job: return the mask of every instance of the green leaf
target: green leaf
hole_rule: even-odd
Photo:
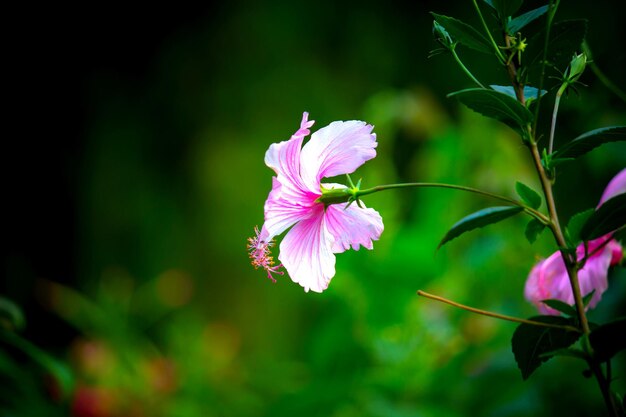
[[[498,14],[501,18],[505,19],[511,16],[520,8],[522,4],[522,0],[484,0],[486,3],[496,10]]]
[[[432,15],[437,23],[442,26],[453,39],[461,44],[477,51],[492,54],[493,52],[493,48],[487,38],[471,26],[457,19],[431,12]]]
[[[536,219],[532,219],[527,225],[525,231],[525,235],[527,239],[531,244],[535,242],[539,234],[544,230],[545,226],[543,223]]]
[[[601,362],[607,361],[619,352],[626,349],[626,318],[619,318],[618,320],[599,326],[590,333],[589,338],[591,345],[593,349],[595,358]]]
[[[512,340],[512,350],[521,373],[524,380],[528,378],[541,364],[550,359],[557,350],[567,348],[579,339],[581,333],[562,329],[543,327],[523,323],[516,328]],[[552,316],[538,316],[530,318],[530,320],[553,324],[564,325],[573,325],[572,320],[564,317]]]
[[[532,101],[536,99],[539,91],[536,87],[525,86],[523,90],[524,96],[526,99],[526,106],[528,106]],[[495,90],[508,95],[517,100],[517,97],[514,88],[510,86],[490,85],[491,88]],[[545,90],[541,90],[541,96],[545,95],[548,92]]]
[[[538,209],[541,205],[542,200],[540,195],[530,187],[520,182],[516,182],[515,188],[517,193],[524,202],[529,206],[534,209]]]
[[[508,22],[507,29],[508,34],[515,34],[521,30],[524,27],[536,19],[545,14],[549,7],[546,5],[530,11],[512,19]]]
[[[549,307],[560,312],[565,314],[568,316],[576,317],[577,313],[575,308],[564,302],[556,299],[548,299],[540,301],[545,304]]]
[[[455,92],[448,94],[448,97],[455,97],[469,108],[487,117],[493,118],[506,124],[518,132],[522,137],[526,138],[528,126],[533,122],[533,117],[529,110],[518,101],[507,94],[489,89],[473,88]]]
[[[600,128],[584,133],[565,145],[554,153],[554,157],[559,158],[577,158],[587,153],[600,145],[611,142],[626,141],[626,126],[609,126],[611,127]]]
[[[559,349],[541,354],[540,357],[544,357],[559,356],[570,357],[582,359],[586,361],[587,357],[586,354],[582,350],[573,348],[565,348],[563,349]]]
[[[589,218],[595,211],[595,209],[591,208],[589,209],[578,213],[572,216],[569,221],[566,228],[569,239],[572,246],[574,246],[582,240],[580,234],[583,227]]]
[[[591,300],[596,291],[594,288],[591,292],[584,296],[582,300],[583,302],[584,307],[588,307],[587,306]]]
[[[592,213],[583,226],[580,232],[580,236],[582,240],[587,241],[600,237],[621,227],[626,225],[626,193],[622,193],[606,201],[596,210]]]
[[[522,211],[522,207],[512,206],[506,206],[502,207],[494,207],[483,209],[465,217],[452,226],[452,227],[446,234],[438,245],[438,249],[446,243],[466,232],[495,223],[510,217]]]

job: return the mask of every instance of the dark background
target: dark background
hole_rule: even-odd
[[[210,322],[209,339],[234,353],[225,376],[211,368],[216,381],[194,380],[179,366],[188,383],[204,387],[215,395],[203,411],[229,410],[231,415],[280,415],[299,403],[303,410],[322,409],[329,415],[461,415],[467,410],[504,415],[539,411],[531,404],[544,402],[546,415],[564,404],[547,393],[568,377],[552,376],[522,384],[506,346],[513,327],[482,321],[413,300],[416,288],[430,288],[460,301],[517,315],[534,314],[519,292],[535,257],[546,257],[554,248],[546,237],[531,248],[522,238],[523,221],[514,224],[518,240],[504,226],[432,255],[438,239],[463,214],[486,203],[472,198],[429,193],[400,193],[392,197],[372,197],[367,204],[380,210],[387,227],[378,251],[344,255],[327,297],[304,293],[286,277],[274,287],[245,263],[245,238],[262,219],[262,205],[272,178],[262,159],[268,144],[288,138],[297,126],[302,111],[308,110],[319,128],[336,119],[365,119],[379,129],[379,155],[363,172],[368,183],[418,180],[449,181],[510,193],[517,178],[536,186],[529,162],[512,132],[462,109],[444,94],[471,86],[448,56],[425,58],[437,46],[432,39],[430,10],[478,24],[470,2],[347,2],[304,5],[275,1],[260,4],[243,1],[214,5],[145,6],[107,3],[78,6],[16,6],[7,12],[6,60],[7,114],[4,136],[5,220],[4,276],[0,292],[23,308],[27,322],[23,336],[81,373],[73,348],[76,339],[105,340],[114,353],[135,344],[61,311],[49,285],[61,284],[102,306],[108,290],[114,300],[159,281],[167,271],[184,271],[175,287],[190,285],[192,294],[164,313],[145,299],[141,308],[124,310],[135,332],[155,343],[164,357],[177,359],[171,340],[184,337],[163,329],[179,326],[176,314],[187,314],[200,326]],[[563,169],[556,188],[564,218],[595,204],[606,182],[626,164],[624,146],[610,145]],[[589,18],[588,40],[598,66],[621,87],[626,56],[619,46],[626,39],[617,1],[594,8],[585,3],[562,3],[558,18]],[[624,122],[626,107],[587,71],[582,81],[589,86],[563,102],[557,138],[561,142],[593,128]],[[462,48],[459,52],[480,79],[490,83],[507,83],[494,61]],[[516,381],[490,405],[478,404],[482,387],[505,380]],[[440,346],[454,346],[441,361],[449,366],[423,367]],[[596,407],[598,393],[591,390],[573,410]],[[203,395],[182,383],[180,391],[191,404]],[[249,392],[264,394],[237,407],[228,402]],[[620,298],[614,295],[598,318],[615,314]],[[267,380],[301,381],[265,392]],[[102,386],[102,378],[78,376],[79,385]],[[447,393],[432,387],[426,378],[451,387]],[[259,363],[266,364],[264,377],[251,377]],[[180,415],[197,415],[172,399]],[[319,388],[335,377],[342,389]],[[461,400],[442,406],[452,391]],[[348,398],[338,401],[331,393],[345,390]],[[225,395],[216,386],[225,378],[229,389]],[[367,272],[375,277],[357,279],[357,288],[347,284]],[[416,354],[413,343],[431,347]],[[440,329],[420,334],[422,325]],[[526,2],[524,9],[538,7],[540,2]],[[484,337],[466,329],[481,327]],[[157,326],[143,326],[158,316]],[[488,353],[502,361],[487,362]],[[457,380],[461,368],[467,382]],[[423,372],[422,379],[405,373]],[[414,315],[425,317],[411,325]],[[586,390],[571,382],[570,389]]]

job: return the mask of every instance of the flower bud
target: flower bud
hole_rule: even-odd
[[[443,46],[448,49],[454,49],[455,43],[444,27],[437,22],[438,21],[433,21],[433,34],[436,40]]]
[[[574,55],[570,63],[567,74],[567,80],[571,83],[576,82],[582,74],[585,68],[587,60],[587,58],[584,52],[578,55]]]

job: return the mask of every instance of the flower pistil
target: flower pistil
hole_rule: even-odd
[[[263,240],[261,234],[257,225],[254,229],[255,233],[255,236],[248,238],[248,243],[247,247],[251,261],[251,263],[254,267],[256,269],[262,268],[267,272],[268,278],[274,282],[276,281],[272,274],[284,275],[284,272],[279,270],[282,266],[282,264],[275,265],[274,259],[271,255],[271,249],[274,245],[273,239],[268,241]]]

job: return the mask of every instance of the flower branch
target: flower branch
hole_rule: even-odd
[[[512,316],[504,315],[464,305],[442,297],[428,293],[418,289],[417,294],[426,298],[442,302],[461,309],[478,314],[502,320],[526,324],[543,327],[555,328],[580,333],[580,329],[573,326],[552,324],[553,323],[547,323],[531,320],[524,319]]]

